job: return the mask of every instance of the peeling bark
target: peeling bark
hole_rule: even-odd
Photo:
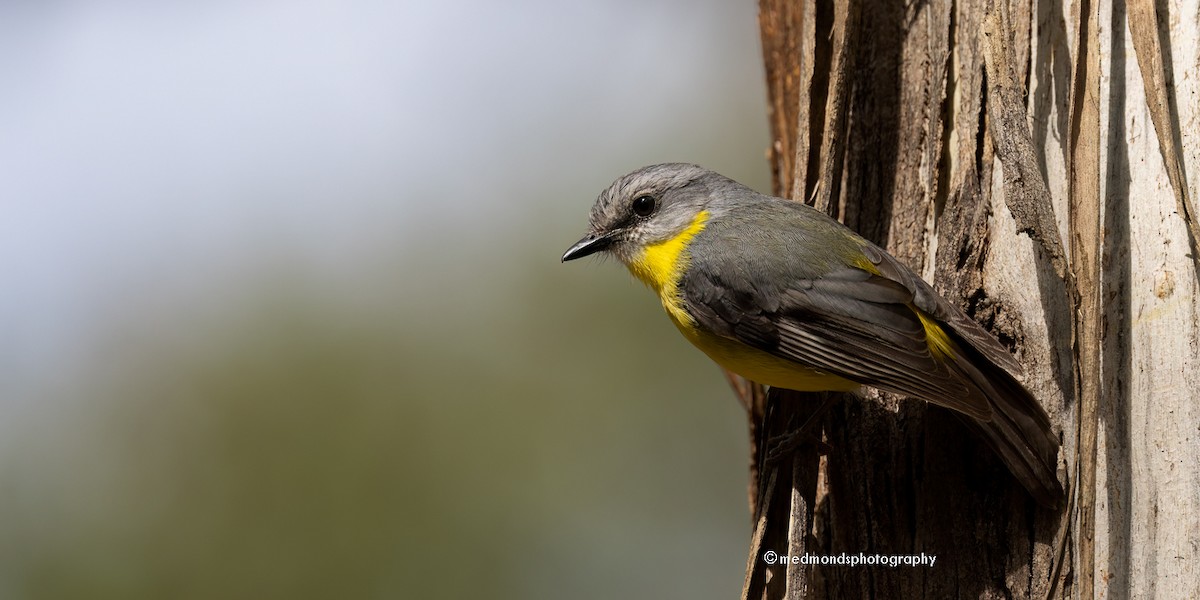
[[[753,491],[756,521],[743,597],[1128,597],[1145,593],[1200,598],[1200,310],[1192,200],[1198,191],[1186,178],[1200,151],[1200,80],[1178,76],[1200,60],[1200,22],[1169,16],[1196,14],[1195,0],[1135,0],[1127,23],[1138,63],[1125,66],[1124,5],[1100,0],[935,0],[909,4],[864,0],[840,3],[761,0],[760,14],[771,104],[776,191],[827,210],[913,267],[1007,345],[1027,368],[1023,381],[1043,403],[1063,441],[1059,474],[1070,482],[1071,504],[1058,513],[1037,507],[991,454],[945,411],[886,394],[844,395],[822,422],[825,455],[806,447],[784,466],[764,465]],[[766,567],[761,557],[766,552],[936,554],[936,568]],[[785,396],[771,391],[760,431],[792,431],[820,403],[816,395]],[[1180,511],[1160,513],[1160,497]]]

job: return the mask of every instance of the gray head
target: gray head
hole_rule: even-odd
[[[591,210],[588,234],[566,251],[561,260],[571,260],[602,251],[609,251],[627,264],[643,247],[671,239],[689,227],[700,211],[722,212],[714,201],[722,196],[721,192],[736,188],[746,189],[739,184],[714,172],[692,164],[666,163],[641,168],[618,179],[598,197]]]

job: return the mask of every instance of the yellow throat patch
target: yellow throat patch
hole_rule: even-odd
[[[684,308],[678,290],[678,283],[688,263],[688,257],[685,251],[690,242],[705,226],[711,213],[705,210],[698,213],[686,229],[668,240],[647,246],[627,266],[633,274],[656,292],[669,315],[678,324],[694,325],[693,321]]]

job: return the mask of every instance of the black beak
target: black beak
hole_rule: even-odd
[[[562,262],[584,257],[606,249],[611,245],[613,235],[609,234],[598,236],[592,234],[588,234],[574,244],[566,251],[562,257]]]

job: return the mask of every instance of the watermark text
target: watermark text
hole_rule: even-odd
[[[769,565],[786,565],[790,564],[811,565],[837,565],[854,567],[863,566],[884,566],[893,568],[901,566],[916,567],[933,567],[937,559],[937,555],[930,555],[923,553],[912,555],[867,554],[861,552],[856,554],[848,553],[825,555],[808,554],[798,555],[782,555],[773,550],[767,550],[763,555],[764,562]]]

